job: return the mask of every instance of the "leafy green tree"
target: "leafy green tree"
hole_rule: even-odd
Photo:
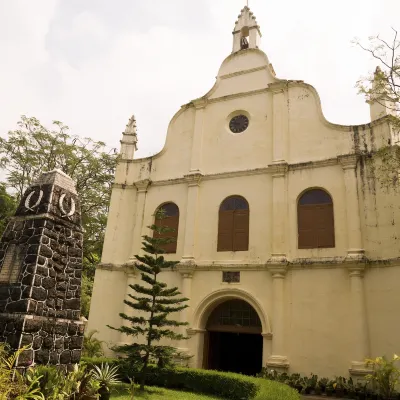
[[[400,188],[400,181],[399,177],[400,167],[400,61],[400,41],[398,38],[398,31],[393,29],[394,34],[391,40],[386,40],[379,36],[373,36],[369,38],[368,44],[364,44],[358,39],[354,41],[360,48],[367,52],[376,60],[378,65],[375,71],[368,76],[361,78],[357,83],[358,90],[365,97],[368,102],[375,102],[386,106],[389,112],[388,118],[395,134],[399,137],[399,142],[391,142],[376,151],[374,158],[368,162],[374,163],[377,173],[377,177],[383,187],[387,189],[391,188],[397,190]]]
[[[7,224],[9,217],[13,215],[16,209],[17,205],[16,201],[14,196],[10,195],[6,190],[6,186],[4,183],[0,183],[0,236],[1,236]]]
[[[131,344],[124,345],[114,348],[118,352],[125,353],[131,362],[140,368],[140,390],[144,389],[148,366],[150,362],[158,360],[158,365],[162,366],[169,361],[175,353],[175,349],[171,346],[158,344],[162,339],[177,340],[187,339],[183,335],[175,332],[172,328],[187,325],[187,322],[180,322],[169,318],[170,314],[178,312],[188,307],[185,303],[188,299],[181,297],[177,287],[168,288],[166,283],[160,280],[159,274],[176,266],[177,261],[166,261],[163,255],[165,253],[164,246],[175,240],[166,235],[174,229],[165,226],[161,223],[148,226],[154,233],[153,237],[145,235],[142,243],[145,256],[136,255],[137,262],[134,264],[141,273],[141,278],[145,285],[135,284],[129,286],[136,294],[129,294],[130,300],[124,300],[125,304],[134,309],[134,316],[129,316],[124,313],[119,313],[120,317],[129,323],[118,328],[109,327],[130,336],[143,338],[141,343],[135,342]],[[163,220],[166,216],[159,210],[156,220]]]
[[[82,220],[84,233],[83,254],[84,274],[89,280],[93,279],[95,267],[100,260],[112,186],[117,160],[116,149],[108,150],[104,142],[96,142],[89,138],[81,138],[75,135],[71,135],[68,127],[59,121],[54,121],[51,129],[44,127],[39,120],[33,117],[22,116],[18,124],[18,129],[8,132],[8,138],[0,138],[0,168],[6,172],[7,178],[6,184],[15,194],[16,202],[20,199],[27,187],[35,181],[42,171],[50,171],[54,169],[59,169],[71,177],[76,183],[77,191],[81,200]]]

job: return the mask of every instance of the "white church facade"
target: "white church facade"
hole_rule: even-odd
[[[190,306],[177,317],[190,324],[182,330],[190,339],[173,344],[191,356],[190,366],[234,371],[253,374],[263,366],[307,374],[311,372],[326,376],[365,374],[364,359],[369,356],[388,355],[400,350],[400,289],[400,201],[396,195],[383,189],[377,179],[378,162],[373,154],[381,147],[398,142],[387,116],[389,112],[383,101],[371,104],[371,122],[361,126],[343,126],[330,123],[324,118],[316,89],[302,81],[278,79],[265,53],[260,50],[260,29],[250,8],[244,7],[233,31],[233,51],[222,63],[215,84],[207,94],[184,105],[171,120],[163,150],[154,156],[138,159],[134,157],[137,143],[136,122],[132,118],[121,140],[121,153],[112,194],[102,260],[96,272],[88,329],[98,329],[98,338],[112,345],[132,340],[105,325],[120,326],[122,321],[118,314],[133,312],[122,302],[132,290],[128,287],[141,279],[134,267],[134,254],[141,254],[142,235],[151,233],[147,227],[153,223],[156,210],[163,206],[172,227],[176,227],[176,244],[169,247],[167,259],[180,261],[176,269],[163,273],[162,280],[179,288]]]

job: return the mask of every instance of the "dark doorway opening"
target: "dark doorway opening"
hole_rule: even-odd
[[[261,334],[255,334],[231,332],[208,332],[209,338],[208,361],[208,368],[216,370],[240,373],[247,375],[256,375],[261,371],[262,365],[262,338]]]
[[[228,300],[220,304],[211,312],[206,325],[207,332],[205,336],[203,362],[203,368],[240,373],[248,375],[255,375],[261,371],[262,365],[263,342],[261,334],[262,330],[260,318],[254,308],[248,303],[242,300],[236,299]]]

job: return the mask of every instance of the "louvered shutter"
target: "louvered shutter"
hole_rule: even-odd
[[[333,211],[333,204],[325,204],[321,205],[315,205],[315,216],[317,243],[317,248],[330,248],[335,246],[334,228]]]
[[[249,233],[249,210],[234,210],[233,227],[233,251],[248,251]]]
[[[234,210],[229,210],[227,211],[219,211],[218,240],[217,251],[233,251],[233,239],[234,217]]]
[[[298,249],[307,249],[316,248],[318,245],[316,234],[315,223],[315,205],[298,205]]]
[[[166,253],[176,253],[177,245],[178,234],[179,222],[179,212],[177,215],[167,216],[161,219],[155,219],[155,225],[162,226],[174,229],[174,231],[158,234],[160,233],[154,232],[154,238],[174,238],[174,242],[163,245],[162,247]],[[167,204],[172,204],[171,202]]]

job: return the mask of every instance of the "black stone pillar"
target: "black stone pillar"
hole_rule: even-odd
[[[33,363],[66,366],[79,362],[82,348],[84,324],[80,319],[81,276],[82,270],[82,232],[80,206],[73,180],[61,171],[55,170],[41,175],[37,182],[27,189],[14,216],[9,223],[0,241],[0,342],[8,342],[14,349],[29,346],[18,359],[18,367],[27,367]]]

